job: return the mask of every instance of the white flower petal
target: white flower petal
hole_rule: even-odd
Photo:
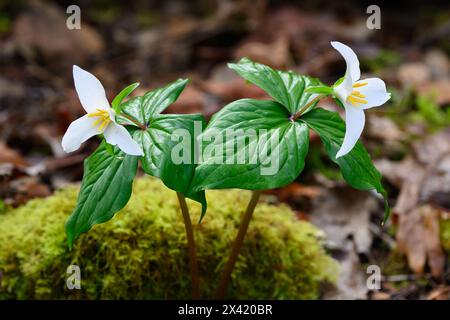
[[[347,73],[344,78],[342,82],[334,88],[334,92],[336,96],[342,103],[344,105],[346,101],[348,96],[350,95],[353,90],[353,84],[351,80],[351,76]]]
[[[361,80],[356,83],[367,83],[367,85],[356,88],[359,92],[365,96],[364,98],[368,103],[361,106],[365,109],[382,105],[390,99],[390,93],[387,92],[385,82],[379,78],[370,78],[362,80]]]
[[[98,130],[98,126],[94,126],[95,120],[94,118],[89,117],[86,115],[71,123],[62,139],[62,147],[65,152],[72,152],[78,149],[81,144],[93,136],[102,133]]]
[[[346,130],[342,146],[336,155],[336,158],[343,156],[350,152],[353,148],[358,140],[363,130],[365,123],[365,117],[363,109],[347,104],[345,104],[346,116]]]
[[[104,133],[105,140],[112,145],[116,145],[124,152],[130,155],[140,156],[144,155],[143,154],[142,150],[138,143],[134,141],[128,131],[124,127],[113,122],[111,122],[108,126]]]
[[[106,97],[104,88],[99,80],[95,76],[88,72],[75,65],[73,67],[73,74],[75,86],[79,99],[83,107],[87,113],[95,112],[97,108],[98,109],[106,110],[110,109],[109,103]]]
[[[334,41],[332,41],[331,44],[343,57],[345,59],[347,67],[346,72],[346,76],[347,74],[351,75],[351,78],[353,82],[359,80],[360,76],[359,60],[358,59],[355,53],[351,48],[344,44],[340,42]]]

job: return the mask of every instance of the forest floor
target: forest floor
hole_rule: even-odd
[[[225,65],[244,56],[279,69],[289,69],[316,77],[331,85],[344,73],[344,66],[340,56],[329,46],[332,39],[350,44],[360,57],[364,75],[375,75],[385,80],[393,97],[385,106],[367,111],[367,125],[362,139],[383,176],[393,213],[386,226],[381,227],[383,210],[381,201],[375,194],[353,190],[344,183],[337,167],[327,160],[318,137],[311,134],[311,148],[306,167],[296,182],[265,194],[265,201],[286,202],[297,212],[299,218],[311,221],[327,233],[327,248],[341,264],[341,275],[337,288],[323,293],[325,299],[347,298],[368,299],[448,299],[450,295],[449,259],[450,245],[450,6],[434,7],[416,4],[401,9],[387,6],[381,8],[382,22],[380,30],[368,30],[366,8],[351,2],[338,4],[331,1],[305,1],[301,7],[290,4],[269,5],[267,1],[170,1],[155,8],[138,1],[131,4],[100,2],[82,6],[82,29],[67,30],[65,7],[52,3],[20,1],[0,6],[0,55],[0,212],[7,206],[19,206],[32,198],[49,196],[56,188],[81,180],[83,159],[95,149],[98,142],[92,139],[76,153],[64,154],[59,143],[69,123],[80,116],[83,111],[76,96],[71,73],[73,63],[82,66],[100,78],[110,97],[130,83],[141,81],[138,94],[180,77],[189,77],[191,81],[176,103],[166,113],[187,113],[200,112],[209,117],[227,103],[240,98],[267,98],[261,89],[246,83]],[[378,265],[383,273],[381,290],[369,291],[366,284],[368,265]],[[339,110],[331,100],[324,100],[320,106],[332,110]]]

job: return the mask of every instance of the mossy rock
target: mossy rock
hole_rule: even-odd
[[[22,207],[8,211],[0,216],[0,269],[4,273],[0,299],[146,299],[189,298],[191,290],[185,232],[175,193],[162,185],[159,181],[149,178],[136,179],[132,197],[128,205],[109,222],[96,226],[77,240],[72,251],[67,250],[64,222],[75,206],[78,188],[74,187],[65,188],[45,199],[32,200]],[[321,240],[322,232],[308,222],[299,221],[288,207],[271,205],[261,202],[257,207],[250,225],[244,246],[235,268],[227,298],[278,299],[314,299],[320,296],[321,283],[334,283],[337,272],[337,263],[325,253]],[[228,190],[224,191],[208,191],[209,210],[201,224],[195,226],[203,298],[211,296],[217,284],[239,224],[240,217],[250,197],[249,191]],[[74,264],[81,268],[81,290],[68,290],[66,286],[67,267]],[[195,203],[189,202],[193,222],[198,221],[200,207]]]

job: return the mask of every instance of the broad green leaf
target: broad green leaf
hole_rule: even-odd
[[[83,180],[78,198],[76,207],[66,222],[66,229],[69,248],[72,247],[74,240],[81,234],[90,230],[93,225],[103,223],[111,219],[115,213],[124,207],[128,201],[130,197],[132,189],[132,183],[137,171],[138,157],[126,155],[116,147],[114,149],[114,155],[108,154],[104,141],[95,152],[85,160]]]
[[[237,64],[228,64],[229,67],[234,70],[245,79],[261,88],[265,91],[276,101],[283,105],[288,110],[291,115],[298,111],[316,96],[316,93],[304,92],[306,88],[322,85],[318,79],[300,75],[290,71],[283,71],[275,70],[265,65],[254,62],[247,58],[243,58]]]
[[[186,196],[202,204],[202,216],[206,211],[206,200],[203,191],[198,194],[192,194],[190,187],[195,171],[195,162],[196,154],[195,143],[197,135],[201,133],[201,129],[204,125],[204,119],[202,115],[198,114],[161,114],[152,118],[149,127],[145,130],[135,129],[132,134],[134,139],[140,144],[144,152],[144,157],[141,158],[143,170],[148,174],[160,178],[166,186],[173,190],[183,193]],[[199,129],[197,133],[194,130],[196,123]]]
[[[282,105],[274,101],[261,101],[249,99],[242,99],[229,104],[215,114],[201,136],[202,142],[202,160],[196,169],[193,185],[193,190],[236,188],[254,190],[270,189],[283,186],[291,182],[299,175],[303,168],[309,142],[308,129],[304,123],[294,122],[289,119],[289,114]],[[227,134],[228,129],[233,130],[234,136]]]
[[[188,79],[179,79],[163,87],[151,91],[142,96],[131,99],[121,105],[123,115],[117,116],[117,121],[125,125],[137,126],[136,122],[144,126],[148,125],[152,117],[157,115],[164,111],[168,106],[176,101],[188,82]],[[135,121],[130,121],[131,119]]]
[[[325,110],[321,108],[316,108],[299,118],[297,122],[305,123],[314,131],[319,135],[325,147],[327,153],[331,160],[339,165],[343,176],[349,185],[357,189],[364,190],[375,190],[383,196],[385,200],[385,221],[389,214],[389,207],[387,201],[387,194],[381,182],[382,177],[378,170],[374,167],[370,156],[362,144],[359,141],[352,150],[346,155],[337,159],[335,157],[342,144],[345,133],[345,123],[341,118],[338,113]]]
[[[113,100],[111,104],[112,107],[118,115],[120,113],[121,109],[120,105],[124,99],[130,95],[139,85],[139,83],[133,83],[122,90]]]
[[[148,174],[160,178],[167,187],[182,193],[187,197],[202,204],[202,214],[206,213],[206,200],[204,191],[192,193],[190,187],[196,167],[194,156],[197,152],[194,141],[204,126],[204,117],[199,114],[159,114],[176,100],[188,81],[180,79],[164,87],[156,89],[147,93],[143,96],[134,98],[122,104],[122,115],[117,117],[117,121],[121,124],[134,126],[131,132],[134,140],[140,144],[144,152],[144,157],[141,158],[143,169]],[[171,153],[178,150],[182,153],[178,160],[174,161]],[[177,130],[189,136],[177,138]],[[199,130],[194,130],[196,123]],[[187,157],[183,159],[183,155]]]
[[[111,155],[115,155],[114,148],[113,146],[105,141],[105,148],[107,152]]]

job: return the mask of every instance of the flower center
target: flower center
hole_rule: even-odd
[[[94,117],[98,119],[93,123],[93,127],[100,126],[98,127],[99,131],[102,131],[111,121],[111,119],[108,111],[107,110],[95,109],[98,111],[91,113],[90,114],[89,112],[88,117]]]
[[[364,104],[367,104],[367,100],[364,100],[365,96],[359,92],[361,91],[353,90],[346,100],[352,104],[353,105],[357,107]],[[361,83],[357,83],[353,84],[353,88],[356,88],[365,86],[369,83],[365,82],[359,82]]]

